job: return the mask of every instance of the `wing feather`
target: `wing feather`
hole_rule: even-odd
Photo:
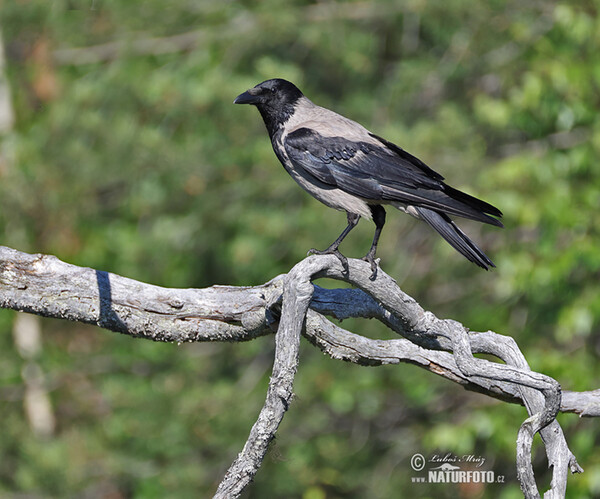
[[[370,135],[382,145],[368,141],[352,141],[342,137],[330,137],[319,134],[316,130],[304,127],[289,133],[283,143],[286,153],[294,165],[322,182],[372,202],[395,202],[419,206],[495,225],[502,226],[501,222],[489,215],[501,216],[501,212],[491,205],[446,185],[442,177],[422,162],[399,147],[376,136]]]

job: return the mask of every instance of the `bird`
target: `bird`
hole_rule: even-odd
[[[426,223],[436,231],[456,250],[470,261],[486,270],[496,266],[485,254],[458,226],[451,217],[460,217],[500,227],[502,212],[492,205],[446,184],[443,176],[399,146],[373,133],[358,123],[335,112],[313,103],[292,83],[280,77],[264,81],[236,97],[233,104],[247,104],[256,106],[266,126],[275,154],[289,175],[307,192],[327,206],[347,213],[347,225],[336,240],[325,250],[311,249],[307,254],[334,254],[348,270],[347,258],[339,251],[340,244],[361,218],[370,219],[375,223],[375,232],[370,249],[363,258],[371,267],[371,279],[376,277],[378,265],[376,254],[379,239],[386,220],[385,206],[392,206]]]

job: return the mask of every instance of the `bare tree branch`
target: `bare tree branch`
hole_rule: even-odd
[[[560,406],[561,394],[560,385],[554,380],[546,376],[532,372],[512,339],[489,332],[484,335],[475,336],[473,341],[466,328],[455,321],[438,319],[430,312],[424,311],[414,299],[402,292],[393,279],[380,271],[376,280],[367,279],[368,267],[354,261],[345,275],[339,264],[331,266],[324,272],[325,276],[350,282],[367,292],[391,314],[386,320],[402,329],[401,334],[415,342],[423,343],[428,340],[435,346],[436,341],[441,348],[452,351],[460,371],[468,378],[481,377],[498,381],[508,381],[519,386],[522,398],[530,415],[535,416],[524,423],[526,429],[530,429],[531,437],[539,431],[545,444],[549,463],[553,470],[550,495],[556,497],[565,496],[568,469],[573,473],[583,471],[568,448],[561,429],[555,419]],[[531,465],[531,446],[526,437],[527,431],[521,430],[522,451],[530,450],[528,454],[520,451],[517,464],[521,488],[527,497],[537,497],[529,493],[533,490],[537,491]],[[506,366],[473,357],[472,353],[488,353],[497,356],[506,362]],[[500,349],[499,345],[508,346],[505,350]]]
[[[523,404],[520,389],[512,383],[502,382],[476,377],[467,378],[458,368],[453,355],[445,351],[428,350],[415,344],[407,339],[375,340],[349,332],[329,321],[313,309],[322,307],[322,302],[315,307],[318,299],[322,299],[318,287],[307,315],[307,327],[305,333],[306,338],[333,358],[367,366],[373,366],[403,363],[410,363],[458,384],[467,390],[485,394],[503,401],[519,404]],[[600,417],[600,390],[582,392],[563,391],[560,413],[576,413],[583,417]],[[321,290],[327,292],[338,291],[343,295],[361,290],[342,289],[338,290]],[[470,332],[471,337],[489,334]],[[364,316],[371,318],[375,316],[368,313]]]
[[[286,277],[284,282],[282,311],[276,338],[275,361],[265,404],[253,428],[243,449],[229,469],[218,489],[215,498],[223,498],[238,497],[257,472],[263,460],[270,442],[291,402],[293,381],[297,370],[300,339],[310,301],[314,291],[311,281],[312,275],[321,270],[326,261],[320,260],[311,260],[309,264],[296,266]],[[312,268],[306,270],[307,265]]]
[[[261,286],[247,287],[214,286],[206,289],[167,289],[97,270],[69,265],[50,255],[30,255],[0,246],[0,307],[13,309],[45,316],[97,325],[109,330],[156,341],[182,342],[213,341],[242,341],[273,332],[266,326],[265,317],[266,304],[271,293],[281,293],[281,278]]]
[[[380,270],[372,282],[369,263],[350,259],[347,271],[334,256],[312,256],[299,263],[286,276],[279,276],[263,285],[252,287],[215,286],[204,289],[167,289],[104,272],[67,264],[52,256],[30,255],[0,246],[0,306],[42,315],[94,324],[115,331],[156,341],[245,341],[277,330],[275,361],[266,401],[242,451],[233,463],[219,487],[216,497],[238,497],[259,469],[268,447],[292,399],[292,385],[297,368],[300,333],[332,357],[364,365],[412,363],[472,390],[509,402],[524,404],[530,415],[520,428],[517,446],[517,470],[522,489],[526,497],[539,497],[531,462],[531,440],[540,431],[553,474],[548,498],[565,496],[568,472],[582,472],[566,443],[563,432],[555,418],[557,411],[574,412],[582,416],[600,416],[600,390],[564,393],[561,401],[561,387],[553,378],[531,371],[514,339],[490,332],[472,333],[456,321],[439,319],[399,289],[394,280]],[[345,330],[326,319],[325,314],[340,319],[351,317],[375,318],[405,338],[391,340],[372,340]],[[312,279],[327,277],[351,283],[360,289],[326,290],[312,284]],[[472,353],[486,353],[498,357],[504,364],[474,357]]]

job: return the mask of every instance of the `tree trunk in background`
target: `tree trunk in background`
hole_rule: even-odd
[[[37,361],[42,349],[41,336],[41,322],[39,317],[18,313],[13,324],[13,336],[16,349],[25,361],[21,372],[24,385],[24,410],[31,429],[37,436],[48,437],[54,433],[55,425],[55,418],[46,387],[45,375]],[[14,153],[9,136],[14,126],[14,113],[11,100],[10,88],[6,74],[5,55],[2,34],[0,29],[0,178],[14,166]]]
[[[14,114],[11,102],[10,93],[10,89],[8,79],[5,73],[5,57],[3,40],[1,28],[0,29],[0,134],[3,135],[12,130],[14,119]],[[0,154],[4,154],[4,150],[1,150]]]

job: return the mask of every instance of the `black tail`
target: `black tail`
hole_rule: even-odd
[[[447,185],[444,185],[444,192],[454,199],[463,203],[473,208],[486,214],[498,217],[502,217],[502,213],[499,209],[488,203],[475,197],[451,187]],[[492,219],[490,220],[485,220],[485,223],[489,223],[503,228],[503,224],[498,220]]]
[[[449,244],[470,261],[487,270],[491,267],[496,267],[493,263],[474,242],[470,240],[462,230],[445,214],[421,207],[415,207],[421,218],[439,233]]]

